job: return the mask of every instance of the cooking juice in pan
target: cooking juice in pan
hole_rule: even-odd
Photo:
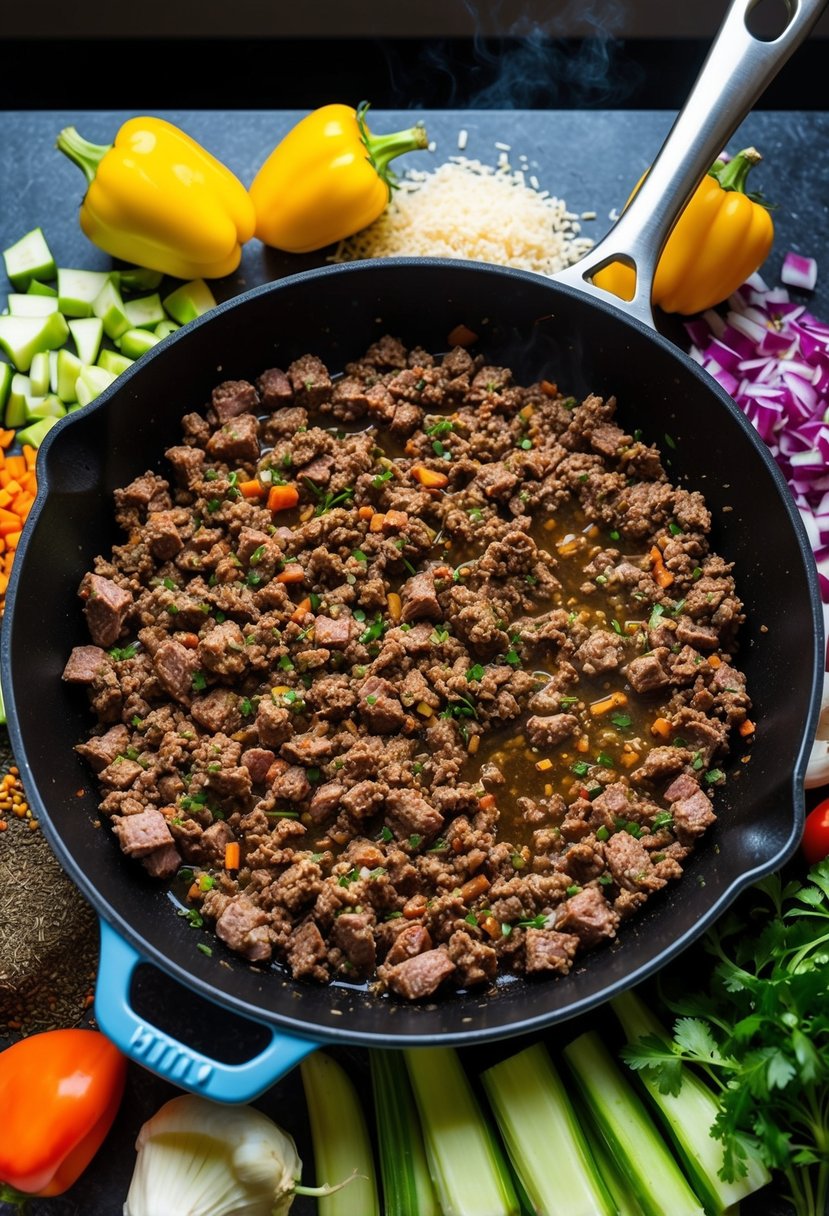
[[[217,387],[205,412],[184,417],[182,443],[168,450],[160,474],[148,472],[114,495],[125,542],[97,559],[79,587],[93,644],[73,650],[63,677],[87,688],[98,725],[79,750],[99,776],[102,810],[126,854],[160,880],[173,880],[194,921],[205,921],[230,949],[259,964],[275,963],[308,982],[366,982],[407,1001],[492,983],[500,971],[546,978],[565,975],[579,954],[615,938],[622,922],[682,873],[684,860],[713,821],[723,757],[753,736],[744,678],[732,661],[743,616],[728,563],[709,550],[710,515],[700,494],[670,485],[659,452],[614,422],[614,401],[576,401],[547,381],[518,387],[509,371],[459,347],[438,358],[386,337],[334,380],[316,356]]]

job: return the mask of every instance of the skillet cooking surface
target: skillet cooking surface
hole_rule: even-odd
[[[761,441],[721,388],[669,342],[612,309],[534,275],[471,263],[404,259],[328,268],[277,282],[231,301],[156,348],[91,406],[60,423],[45,442],[39,466],[40,491],[17,558],[7,604],[2,656],[11,740],[31,801],[65,869],[100,913],[147,958],[192,990],[241,1012],[323,1040],[428,1042],[438,1035],[447,1043],[511,1035],[576,1014],[650,974],[697,936],[747,882],[781,865],[799,841],[803,815],[802,777],[815,724],[822,666],[818,591],[808,542],[785,484]],[[212,958],[195,950],[200,937],[176,913],[167,892],[125,859],[97,819],[97,795],[87,769],[71,750],[89,731],[90,714],[84,692],[60,683],[70,647],[88,642],[76,589],[93,556],[117,542],[111,492],[148,468],[161,469],[163,449],[178,440],[181,415],[204,406],[216,382],[249,377],[313,351],[335,372],[386,331],[435,352],[447,349],[447,334],[460,321],[476,331],[488,361],[510,365],[518,383],[546,377],[580,399],[589,392],[617,396],[619,424],[660,446],[671,481],[703,493],[714,517],[711,547],[735,564],[736,588],[747,606],[739,656],[753,700],[758,732],[749,763],[741,763],[739,746],[725,767],[729,778],[715,799],[719,820],[688,864],[683,879],[622,928],[620,944],[594,952],[565,979],[535,982],[508,978],[492,993],[461,994],[428,1006],[411,1007],[350,986],[312,987],[250,966],[211,938]]]

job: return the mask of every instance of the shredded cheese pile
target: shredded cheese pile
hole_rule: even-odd
[[[371,226],[341,242],[331,260],[341,263],[373,257],[422,256],[461,258],[514,267],[551,275],[578,260],[594,243],[580,235],[578,219],[561,200],[528,185],[523,172],[502,164],[497,168],[463,157],[454,157],[431,172],[409,171],[399,184],[386,211]]]

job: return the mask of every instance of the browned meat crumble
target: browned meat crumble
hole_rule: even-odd
[[[732,728],[744,723],[750,705],[743,676],[731,662],[742,612],[728,563],[708,549],[710,518],[701,494],[669,484],[657,451],[615,424],[613,400],[566,398],[549,382],[517,387],[510,372],[458,348],[440,359],[385,337],[335,379],[315,355],[215,389],[210,407],[182,419],[183,443],[166,451],[166,475],[148,471],[114,494],[124,542],[96,560],[79,587],[92,644],[73,649],[63,679],[86,688],[98,726],[77,749],[97,775],[105,814],[123,851],[159,880],[186,877],[180,891],[229,947],[255,963],[278,962],[300,979],[368,981],[409,1000],[492,982],[499,969],[535,976],[566,975],[580,953],[615,937],[620,922],[681,873],[683,860],[715,818],[711,799]],[[269,510],[270,491],[294,486],[297,505]]]

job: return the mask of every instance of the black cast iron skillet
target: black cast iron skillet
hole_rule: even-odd
[[[785,862],[800,837],[803,813],[803,777],[820,699],[822,652],[819,598],[809,543],[783,479],[755,432],[725,394],[699,367],[651,329],[648,303],[653,262],[677,210],[743,114],[733,111],[713,129],[687,119],[688,106],[675,127],[690,152],[683,168],[660,157],[637,200],[592,259],[570,272],[571,285],[481,264],[417,259],[374,262],[309,272],[250,292],[188,326],[145,357],[96,402],[55,426],[40,452],[39,492],[15,562],[2,639],[2,669],[12,744],[30,800],[62,864],[101,916],[103,946],[95,1010],[101,1025],[131,1056],[182,1085],[224,1100],[245,1100],[260,1092],[317,1044],[336,1041],[367,1045],[464,1044],[526,1032],[575,1016],[650,974],[690,943],[748,883]],[[70,647],[87,641],[76,591],[94,556],[120,541],[113,523],[112,492],[149,467],[163,469],[162,452],[178,439],[181,414],[202,407],[216,382],[287,364],[309,350],[336,371],[384,332],[439,352],[459,321],[476,331],[488,359],[514,367],[518,382],[547,377],[578,398],[590,392],[618,396],[620,424],[661,446],[673,482],[703,491],[715,519],[711,546],[732,561],[747,615],[740,652],[759,725],[749,764],[740,763],[740,747],[726,766],[729,780],[717,796],[718,821],[686,868],[685,876],[622,930],[620,944],[594,952],[567,978],[543,983],[506,979],[492,992],[459,994],[432,1004],[408,1006],[353,986],[315,987],[293,981],[279,970],[257,970],[213,941],[213,956],[203,955],[167,892],[126,859],[97,820],[95,783],[72,749],[89,731],[87,697],[60,682]],[[131,1008],[130,979],[140,958],[149,961],[188,990],[268,1027],[267,1044],[251,1061],[229,1065],[151,1025]],[[737,0],[696,90],[719,73],[723,36],[738,44],[744,67],[741,100],[748,107],[775,69],[823,5],[801,5],[778,44],[758,43],[745,32],[743,17],[752,0]],[[625,314],[583,278],[621,250],[638,269],[638,293]]]

